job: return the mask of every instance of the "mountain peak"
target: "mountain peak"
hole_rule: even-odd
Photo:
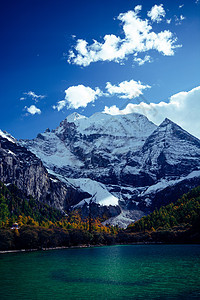
[[[86,119],[86,117],[82,115],[78,114],[80,113],[75,112],[73,113],[68,116],[67,117],[65,120],[70,123],[72,123],[77,120],[82,119]]]
[[[165,118],[163,122],[158,126],[160,127],[164,127],[170,124],[176,125],[174,122],[167,118]]]
[[[185,130],[180,126],[169,119],[168,118],[164,118],[166,119],[158,126],[157,131],[162,132],[165,136],[170,134],[171,135],[175,136],[179,138],[184,139],[191,142],[200,144],[200,140]]]

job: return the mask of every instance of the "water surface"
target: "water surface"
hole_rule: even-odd
[[[4,254],[0,255],[0,300],[9,299],[21,300],[36,299],[41,300],[52,299],[200,299],[200,245],[133,245],[129,246],[120,246],[57,250],[26,253],[18,253]]]

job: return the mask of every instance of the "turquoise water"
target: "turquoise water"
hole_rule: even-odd
[[[200,245],[132,245],[128,246],[117,246],[58,250],[24,253],[0,254],[0,300],[14,299],[17,300],[40,299],[44,300],[49,299],[200,299]]]

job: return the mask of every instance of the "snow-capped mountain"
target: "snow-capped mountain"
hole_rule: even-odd
[[[98,113],[88,118],[75,114],[71,115],[64,120],[57,129],[50,132],[48,129],[45,133],[38,135],[36,139],[32,140],[25,140],[20,142],[40,158],[48,169],[65,176],[74,178],[81,177],[95,179],[98,181],[106,183],[115,183],[110,178],[111,174],[116,177],[116,183],[118,183],[121,170],[127,166],[127,158],[131,156],[141,149],[147,137],[156,129],[156,125],[151,122],[143,115],[136,114],[113,116],[102,113]]]
[[[155,207],[180,196],[182,192],[187,192],[188,189],[200,184],[200,141],[196,138],[171,121],[166,119],[158,126],[149,121],[144,115],[134,113],[126,115],[110,115],[103,113],[97,113],[88,118],[75,113],[66,118],[56,129],[51,131],[48,129],[33,140],[21,140],[20,144],[28,149],[40,158],[47,169],[61,180],[71,182],[75,186],[93,195],[97,192],[93,201],[101,205],[106,205],[119,203],[122,210],[121,214],[123,218],[127,214],[125,210],[140,210],[141,212],[150,211]],[[106,203],[105,199],[113,199]],[[173,194],[169,193],[169,187]],[[101,192],[103,188],[105,193]]]

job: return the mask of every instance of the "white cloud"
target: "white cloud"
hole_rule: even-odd
[[[109,82],[106,83],[106,92],[103,92],[98,86],[94,89],[87,87],[83,85],[72,86],[65,90],[65,99],[57,102],[57,104],[53,106],[53,109],[57,109],[59,111],[66,107],[70,108],[77,109],[81,107],[86,107],[89,103],[93,102],[100,97],[103,96],[107,97],[115,95],[120,98],[128,99],[132,99],[142,94],[144,89],[150,88],[150,85],[145,85],[138,81],[131,80],[129,81],[123,81],[117,85],[113,85]]]
[[[180,17],[175,16],[175,25],[181,25],[183,20],[184,20],[187,18],[182,15],[180,15]]]
[[[32,91],[28,91],[30,92],[24,92],[24,95],[26,95],[30,97],[37,102],[39,99],[42,99],[46,97],[45,95],[38,95],[34,92]],[[25,98],[23,97],[21,98],[19,99],[21,100],[25,100]]]
[[[59,111],[68,105],[69,109],[70,108],[78,109],[80,107],[85,107],[89,104],[87,103],[93,102],[99,97],[103,95],[103,93],[98,87],[93,90],[92,88],[84,86],[85,85],[79,85],[75,86],[72,86],[65,90],[65,100],[62,100],[58,102],[56,106],[54,104],[53,108],[58,110]]]
[[[135,56],[134,61],[138,63],[139,66],[143,65],[145,62],[152,62],[152,60],[150,56],[148,55],[146,55],[143,59],[138,57],[136,57]]]
[[[166,22],[168,24],[172,23],[171,22],[171,19],[167,19]]]
[[[25,107],[25,108],[31,115],[40,114],[41,114],[41,110],[34,105],[29,106],[31,107]]]
[[[154,5],[148,13],[147,12],[148,17],[150,17],[153,22],[157,22],[158,23],[162,21],[162,18],[164,18],[166,14],[166,13],[163,7],[163,4],[161,4],[158,6],[159,5]]]
[[[139,13],[142,9],[142,5],[137,5],[137,7],[136,5],[134,9],[136,13]]]
[[[119,15],[117,19],[121,21],[124,37],[120,37],[113,34],[105,35],[102,43],[94,40],[92,44],[88,44],[87,40],[78,39],[74,48],[75,49],[69,51],[68,62],[71,63],[82,66],[89,66],[92,62],[103,61],[114,61],[120,63],[130,55],[136,53],[142,53],[151,50],[155,50],[164,55],[170,56],[174,54],[174,49],[181,46],[175,44],[177,40],[169,30],[165,30],[158,33],[154,32],[151,25],[147,19],[143,20],[138,15],[143,6],[137,5],[135,9]],[[152,15],[152,18],[157,18],[154,20],[159,20],[165,13],[161,4],[157,10],[157,14]]]
[[[26,99],[25,97],[21,97],[20,100],[22,101]]]
[[[53,105],[53,109],[57,109],[59,111],[63,109],[66,105],[66,100],[60,100],[62,101],[58,101],[57,104],[58,105]]]
[[[180,9],[185,5],[183,4],[181,5],[179,5],[179,9]]]
[[[187,92],[181,92],[174,95],[170,97],[169,103],[163,102],[157,103],[150,103],[150,104],[142,102],[139,104],[128,104],[124,110],[120,110],[119,108],[115,106],[110,107],[105,107],[104,112],[111,114],[126,114],[135,112],[140,113],[146,115],[153,123],[160,124],[166,117],[170,119],[200,139],[200,119],[199,115],[200,109],[200,86],[199,86]]]
[[[113,95],[118,94],[119,96],[119,98],[123,98],[132,99],[142,94],[142,90],[149,88],[151,87],[147,85],[141,85],[143,84],[139,81],[129,80],[131,81],[124,81],[122,82],[118,85],[113,85],[109,82],[107,82],[106,87],[107,90],[110,95]]]

